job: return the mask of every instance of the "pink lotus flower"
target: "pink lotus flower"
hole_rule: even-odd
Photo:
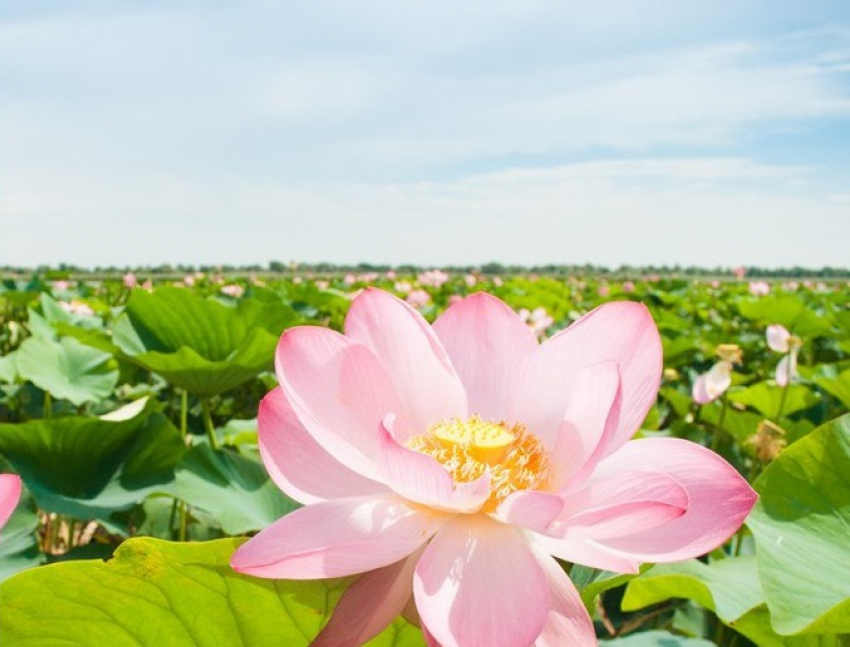
[[[221,290],[222,293],[233,298],[240,299],[243,295],[246,289],[242,286],[237,284],[229,284],[222,287]]]
[[[405,301],[416,308],[421,308],[427,305],[431,302],[431,296],[427,291],[420,289],[411,291],[407,296]]]
[[[429,270],[418,275],[417,280],[421,285],[431,287],[438,288],[445,284],[449,279],[449,275],[445,272],[441,270]]]
[[[772,350],[785,354],[776,367],[775,378],[778,385],[783,387],[798,378],[797,363],[797,356],[802,343],[799,337],[790,334],[788,330],[778,324],[767,326],[766,335],[767,343]]]
[[[622,289],[624,293],[634,293],[635,289],[635,284],[631,281],[625,281],[622,286]]]
[[[70,302],[59,301],[58,304],[64,311],[77,316],[92,316],[95,314],[93,309],[89,305],[82,301],[75,299]]]
[[[547,329],[554,323],[554,319],[547,312],[544,307],[538,307],[531,311],[525,308],[520,309],[518,313],[519,317],[527,324],[536,335],[538,339],[542,339],[545,335]]]
[[[0,528],[2,528],[11,516],[20,498],[22,483],[19,475],[9,474],[0,474]]]
[[[765,281],[761,280],[759,281],[754,281],[750,282],[748,288],[750,293],[754,296],[764,296],[770,293],[771,289],[770,284]]]
[[[742,280],[746,274],[746,268],[742,266],[740,266],[733,269],[733,272],[737,280]]]
[[[628,302],[604,304],[540,346],[527,325],[503,301],[479,292],[448,308],[431,327],[413,308],[384,291],[369,289],[351,305],[342,334],[320,327],[297,327],[284,332],[276,353],[279,386],[264,398],[259,411],[259,447],[270,476],[290,496],[305,504],[239,547],[230,563],[236,571],[268,578],[316,579],[363,574],[343,595],[332,618],[313,645],[356,645],[370,640],[406,608],[418,617],[431,644],[503,647],[595,644],[594,629],[575,587],[552,555],[571,562],[619,572],[637,572],[639,563],[677,561],[698,556],[719,546],[738,529],[754,503],[756,494],[728,463],[702,446],[672,437],[629,441],[655,400],[661,376],[662,350],[658,332],[645,306]]]
[[[137,277],[133,273],[129,272],[124,275],[122,280],[124,285],[127,289],[131,289],[135,287],[138,283]]]
[[[733,365],[741,362],[742,356],[741,349],[735,344],[723,344],[717,347],[717,353],[720,357],[720,361],[716,362],[707,372],[698,376],[692,387],[692,398],[698,404],[702,405],[711,402],[722,395],[731,385]]]
[[[597,287],[597,292],[598,296],[604,298],[608,297],[610,293],[610,288],[607,284],[603,284]]]

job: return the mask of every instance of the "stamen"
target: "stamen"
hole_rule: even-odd
[[[504,422],[483,421],[477,414],[467,420],[453,419],[443,421],[431,426],[426,434],[411,436],[405,446],[431,456],[443,465],[451,475],[455,483],[463,483],[473,481],[489,470],[491,483],[491,495],[483,509],[487,512],[493,512],[505,498],[515,491],[544,488],[549,478],[549,455],[542,443],[521,424],[510,426]]]

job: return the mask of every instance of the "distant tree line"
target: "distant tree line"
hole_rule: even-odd
[[[591,264],[551,264],[528,266],[493,262],[476,265],[425,266],[408,264],[398,265],[363,263],[354,264],[310,263],[272,261],[267,264],[234,265],[226,264],[217,265],[163,264],[152,266],[98,266],[90,268],[64,263],[54,266],[40,265],[36,267],[0,266],[0,273],[22,275],[34,273],[55,277],[74,275],[122,275],[128,272],[144,275],[179,275],[198,272],[209,274],[283,273],[306,273],[323,274],[385,272],[392,270],[401,274],[415,273],[436,267],[452,273],[478,273],[486,275],[535,274],[551,276],[620,276],[635,277],[656,275],[665,276],[695,277],[699,276],[732,277],[735,273],[734,268],[716,266],[709,268],[692,265],[622,265],[616,268]],[[794,267],[770,268],[745,266],[745,276],[751,278],[806,278],[837,279],[850,278],[850,268],[823,267],[819,268]]]

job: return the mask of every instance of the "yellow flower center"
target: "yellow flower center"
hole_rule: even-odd
[[[429,427],[427,433],[410,437],[404,444],[409,448],[433,457],[445,467],[456,483],[465,483],[477,479],[489,469],[491,482],[491,495],[482,508],[486,512],[493,512],[503,500],[514,491],[545,488],[549,478],[550,462],[549,453],[542,443],[521,424],[510,426],[506,423],[485,421],[476,415],[467,420],[453,419],[442,421]]]

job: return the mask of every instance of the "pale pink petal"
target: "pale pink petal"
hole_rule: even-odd
[[[775,373],[776,382],[778,386],[784,387],[795,380],[798,376],[797,367],[797,351],[792,351],[784,356],[777,365]]]
[[[580,488],[562,493],[566,502],[565,508],[557,521],[550,525],[546,534],[567,539],[587,539],[596,540],[631,534],[659,526],[684,514],[689,504],[689,497],[683,486],[673,477],[666,473],[635,470],[624,471],[613,474],[596,474]]]
[[[268,473],[281,490],[297,501],[308,504],[327,499],[344,498],[388,492],[387,487],[354,472],[334,458],[317,443],[304,427],[290,406],[282,389],[276,388],[266,395],[260,404],[258,418],[259,450]]]
[[[338,647],[363,645],[384,630],[405,608],[411,598],[414,569],[420,555],[419,550],[406,558],[385,567],[364,573],[356,582],[347,589],[340,599],[329,622],[311,643],[311,647]]]
[[[617,365],[609,360],[582,369],[566,397],[566,410],[551,455],[552,474],[550,483],[553,489],[558,490],[577,480],[583,480],[592,470],[596,463],[607,455],[618,429],[622,399],[621,382]]]
[[[385,291],[369,288],[354,300],[345,321],[345,334],[368,347],[381,361],[401,397],[411,424],[411,429],[395,428],[394,433],[402,434],[397,438],[403,442],[408,435],[425,432],[427,427],[444,419],[455,417],[467,418],[467,400],[463,386],[446,353],[431,327],[417,311],[403,301]]]
[[[593,478],[611,478],[638,465],[643,469],[666,473],[676,479],[687,492],[689,500],[687,511],[677,518],[655,528],[612,539],[602,539],[598,543],[630,559],[654,562],[666,562],[684,560],[702,555],[719,546],[737,531],[757,500],[757,496],[745,479],[720,456],[701,446],[685,440],[670,438],[633,440],[599,464]]]
[[[402,407],[389,376],[381,363],[368,348],[331,330],[318,327],[298,327],[285,331],[278,346],[276,358],[277,377],[292,409],[310,435],[333,457],[356,472],[369,477],[374,474],[374,459],[377,443],[376,427],[387,413],[399,414]],[[403,416],[397,424],[403,426]]]
[[[548,614],[550,603],[549,585],[542,569],[518,529],[491,520],[483,515],[457,516],[437,534],[426,548],[416,568],[414,579],[414,594],[423,625],[443,647],[486,645],[490,647],[509,647],[532,644],[540,633]]]
[[[732,363],[725,361],[719,361],[713,365],[711,369],[706,374],[706,390],[713,399],[718,397],[724,393],[731,385],[732,377]]]
[[[557,519],[564,507],[564,500],[558,495],[547,492],[525,490],[512,493],[500,504],[496,512],[496,518],[508,524],[526,528],[540,532],[545,531],[551,523]]]
[[[656,398],[662,371],[662,351],[659,333],[649,312],[644,305],[631,302],[612,302],[600,306],[541,345],[526,363],[509,419],[523,423],[533,433],[552,446],[565,412],[565,400],[571,390],[578,387],[578,377],[583,369],[607,360],[618,364],[621,379],[622,401],[617,429],[607,444],[609,452],[628,440],[638,429]]]
[[[20,498],[22,487],[22,482],[20,476],[13,474],[0,474],[0,528],[8,521],[15,509]]]
[[[638,573],[640,561],[626,556],[598,544],[591,540],[576,540],[555,538],[536,533],[532,535],[536,544],[547,553],[568,562],[580,564],[603,570],[619,573]]]
[[[692,398],[697,404],[704,405],[716,399],[708,392],[707,385],[707,378],[706,374],[701,374],[694,381],[692,389]]]
[[[449,515],[410,506],[400,499],[394,497],[366,497],[332,500],[316,503],[292,512],[265,529],[237,549],[231,560],[231,567],[239,572],[261,577],[283,579],[316,579],[345,576],[368,571],[391,564],[413,553],[450,519]]]
[[[478,292],[449,307],[434,323],[434,330],[445,348],[466,390],[469,412],[480,415],[483,419],[500,420],[505,419],[507,406],[526,360],[538,347],[534,333],[512,309],[499,299],[484,292]]]
[[[432,457],[405,447],[398,443],[388,429],[393,421],[389,419],[378,428],[379,446],[377,462],[378,472],[385,483],[397,493],[408,500],[442,510],[464,512],[474,512],[480,509],[490,496],[490,476],[488,471],[474,481],[456,485],[446,468]]]
[[[766,335],[767,345],[774,351],[783,353],[788,352],[789,348],[788,343],[790,336],[789,330],[778,324],[777,324],[767,326]]]
[[[557,562],[536,547],[533,547],[537,559],[546,576],[550,589],[550,611],[542,630],[534,644],[535,647],[561,647],[565,645],[585,646],[597,644],[593,624],[578,592],[568,576]]]

